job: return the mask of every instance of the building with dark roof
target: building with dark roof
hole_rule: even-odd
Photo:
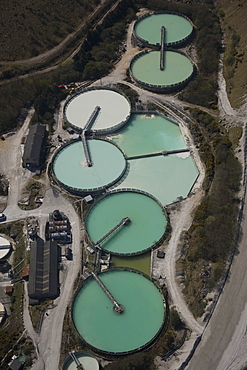
[[[29,279],[29,283],[28,294],[30,299],[39,301],[39,300],[48,298],[52,299],[56,298],[59,294],[59,286],[58,263],[58,246],[56,241],[52,241],[50,240],[45,242],[42,238],[37,238],[31,243],[30,258]]]
[[[35,125],[30,126],[24,149],[23,158],[23,167],[26,167],[30,169],[38,169],[42,167],[44,161],[45,153],[45,143],[47,135],[46,127],[43,125],[39,124],[35,124]]]
[[[23,366],[22,361],[21,363],[18,359],[14,359],[11,363],[8,368],[8,370],[19,370],[23,369]]]

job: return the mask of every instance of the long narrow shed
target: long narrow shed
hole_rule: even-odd
[[[31,168],[35,168],[39,169],[42,165],[44,160],[45,150],[46,131],[46,127],[43,125],[39,124],[35,124],[35,125],[30,126],[24,149],[23,158],[23,167]]]

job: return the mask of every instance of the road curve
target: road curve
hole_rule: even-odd
[[[239,121],[243,123],[245,131],[242,140],[241,158],[244,168],[243,195],[243,214],[241,225],[241,239],[231,267],[229,276],[211,319],[202,336],[202,339],[196,350],[194,355],[188,365],[188,370],[236,370],[245,369],[247,364],[247,355],[246,351],[247,345],[247,271],[246,267],[247,255],[247,220],[247,216],[246,174],[246,166],[244,153],[246,152],[246,118],[241,114],[242,109],[238,111],[232,109],[227,97],[224,77],[222,68],[220,69],[219,78],[219,106],[220,116],[230,123]]]

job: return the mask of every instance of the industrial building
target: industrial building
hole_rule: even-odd
[[[36,170],[41,168],[44,162],[45,152],[45,143],[47,135],[46,127],[44,125],[38,124],[37,124],[30,126],[24,149],[23,158],[23,167],[29,168],[31,170]]]
[[[37,238],[31,244],[30,259],[29,282],[28,294],[30,299],[30,304],[34,304],[38,303],[42,299],[50,298],[52,299],[56,298],[59,294],[59,283],[58,268],[59,248],[56,241],[45,241],[41,238]]]

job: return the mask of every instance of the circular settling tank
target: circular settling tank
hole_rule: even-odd
[[[100,286],[96,280],[92,278],[88,279],[78,292],[74,300],[72,310],[72,316],[74,324],[78,332],[88,345],[101,352],[120,354],[137,350],[153,342],[162,329],[165,317],[165,305],[162,294],[156,286],[146,277],[136,271],[124,270],[109,270],[98,275],[101,281],[116,301],[124,307],[124,311],[118,314],[114,311],[112,302]]]
[[[91,130],[98,132],[110,132],[123,125],[129,119],[131,107],[129,102],[125,96],[115,91],[107,89],[99,89],[87,90],[71,98],[67,103],[65,107],[65,115],[68,122],[76,129],[83,129],[86,125],[94,111],[96,107],[99,107],[98,111],[92,124]]]
[[[4,238],[5,237],[0,236],[0,260],[6,257],[9,253],[11,248],[11,244],[8,239]]]
[[[172,51],[165,51],[164,56],[164,70],[160,69],[160,51],[152,51],[148,52],[144,51],[145,52],[140,53],[134,58],[131,63],[130,68],[133,78],[139,83],[143,85],[148,89],[153,87],[166,89],[184,84],[187,80],[188,82],[193,75],[194,69],[192,62],[184,55],[178,52]]]
[[[82,141],[73,142],[63,147],[59,151],[56,155],[53,161],[53,172],[59,182],[66,187],[79,191],[87,191],[100,189],[112,184],[122,176],[126,167],[126,161],[122,152],[117,146],[107,141],[96,139],[90,140],[86,140],[92,165],[88,166],[85,152]]]
[[[176,44],[189,37],[193,31],[193,27],[189,20],[181,15],[168,13],[162,13],[156,14],[149,15],[137,21],[134,28],[135,33],[138,38],[148,43],[153,45],[160,44],[161,40],[161,26],[165,27],[165,45],[171,45]]]
[[[140,192],[128,191],[113,192],[104,197],[95,204],[90,210],[86,217],[86,230],[91,240],[95,244],[119,223],[122,219],[128,217],[131,222],[122,226],[101,244],[100,247],[113,254],[139,254],[159,243],[163,238],[165,233],[167,221],[165,211],[158,202],[152,197]]]
[[[74,355],[82,366],[84,370],[98,370],[99,368],[99,364],[96,358],[91,355],[88,353],[78,351],[80,352],[74,352]],[[65,361],[63,366],[62,370],[77,370],[78,368],[76,364],[72,359],[70,355]]]

